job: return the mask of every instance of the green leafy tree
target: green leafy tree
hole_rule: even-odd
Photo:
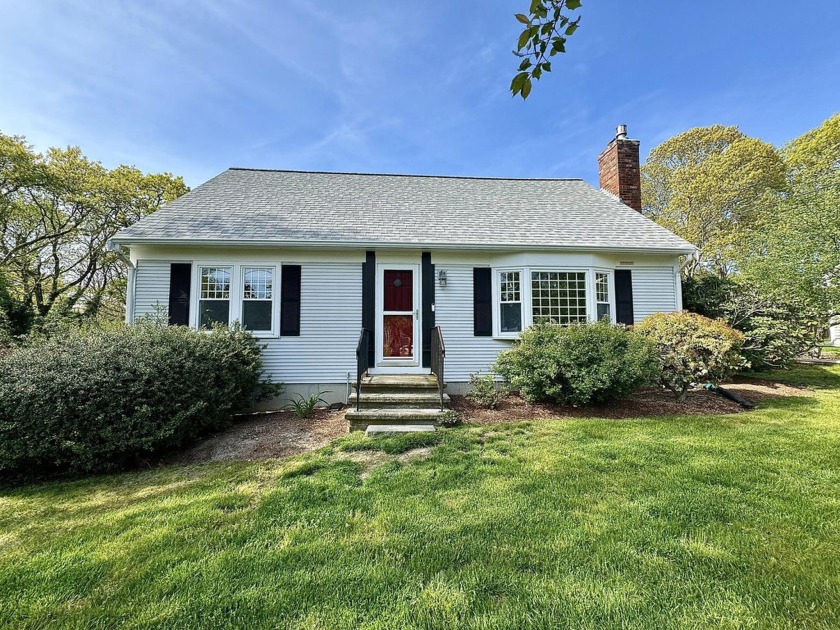
[[[703,270],[684,280],[682,285],[683,301],[685,309],[713,319],[723,319],[733,328],[744,334],[744,343],[739,351],[753,370],[788,367],[796,357],[816,347],[827,323],[825,313],[815,309],[794,295],[775,289],[758,286],[742,274],[721,278]]]
[[[533,80],[539,80],[544,72],[551,72],[551,63],[550,58],[559,53],[565,53],[567,40],[578,28],[581,20],[580,16],[574,17],[573,12],[581,7],[581,0],[531,0],[528,15],[520,13],[515,15],[516,20],[524,26],[519,36],[514,54],[520,58],[519,68],[511,83],[510,90],[514,96],[519,95],[525,100],[532,90]]]
[[[762,215],[786,186],[784,163],[773,146],[756,139],[748,137],[735,127],[715,126],[695,128],[671,138],[653,149],[642,169],[643,208],[646,215],[697,246],[700,251],[698,259],[689,263],[685,271],[690,277],[700,266],[710,269],[722,277],[732,273],[737,251],[746,235],[760,222]]]
[[[4,277],[7,292],[18,306],[43,318],[75,312],[93,316],[106,315],[114,318],[121,309],[125,274],[124,264],[106,248],[107,241],[118,231],[188,191],[182,179],[168,174],[144,174],[134,167],[122,166],[110,170],[84,156],[78,147],[54,148],[40,155],[21,137],[0,134],[0,271]]]
[[[787,192],[776,200],[770,212],[765,213],[759,226],[745,243],[739,265],[752,282],[768,291],[780,291],[815,309],[836,313],[840,310],[840,114],[836,114],[814,129],[795,139],[781,150],[787,176]]]

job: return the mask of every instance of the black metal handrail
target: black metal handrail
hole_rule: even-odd
[[[362,390],[362,377],[370,367],[369,362],[370,340],[371,334],[370,329],[362,328],[359,338],[356,351],[357,364],[356,393],[356,409],[360,411],[360,405]]]
[[[432,373],[436,375],[440,399],[441,410],[445,410],[444,399],[444,393],[445,383],[444,378],[445,350],[445,346],[440,326],[434,326],[431,342],[431,359],[430,364]]]

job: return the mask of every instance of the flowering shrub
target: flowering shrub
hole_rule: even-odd
[[[747,364],[740,353],[744,335],[731,328],[722,320],[715,320],[687,311],[668,313],[656,313],[646,318],[634,328],[635,332],[656,343],[661,359],[661,383],[676,395],[679,400],[683,400],[692,384],[710,382],[716,384]]]

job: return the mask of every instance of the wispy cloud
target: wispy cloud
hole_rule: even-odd
[[[785,50],[773,48],[774,23],[737,4],[715,34],[698,32],[694,7],[673,4],[654,15],[642,16],[618,0],[585,6],[584,21],[565,58],[558,58],[525,104],[506,91],[517,62],[511,53],[518,29],[509,0],[403,3],[381,0],[336,1],[205,0],[92,3],[88,0],[43,0],[4,4],[0,58],[12,61],[0,64],[0,130],[25,135],[42,150],[51,145],[80,144],[88,155],[112,166],[125,161],[151,171],[167,170],[183,174],[193,186],[231,165],[321,169],[524,176],[580,176],[596,181],[595,157],[620,122],[643,140],[643,150],[688,127],[715,122],[732,124],[777,143],[813,126],[836,110],[837,90],[830,78],[840,73],[840,52],[831,44],[840,6],[817,13],[804,9],[796,25],[787,25]],[[763,33],[752,40],[746,22]]]

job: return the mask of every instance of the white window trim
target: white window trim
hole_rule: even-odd
[[[594,305],[594,315],[593,319],[597,322],[597,305],[604,302],[597,302],[596,274],[606,274],[608,282],[608,303],[610,307],[609,312],[610,323],[616,323],[616,306],[614,280],[614,270],[605,268],[593,268],[592,281]]]
[[[501,274],[507,272],[518,272],[520,275],[520,288],[521,324],[523,329],[527,328],[526,321],[526,308],[530,301],[530,281],[526,282],[526,268],[516,267],[505,267],[501,268],[493,268],[492,273],[493,280],[492,285],[493,297],[492,306],[493,328],[494,337],[505,339],[517,339],[522,331],[508,332],[501,332]],[[527,293],[526,297],[526,283],[528,284]]]
[[[608,273],[608,287],[610,299],[610,321],[615,323],[616,313],[614,278],[614,270],[609,268],[538,265],[531,266],[509,266],[492,268],[492,284],[493,298],[492,305],[493,327],[493,338],[508,340],[514,340],[519,338],[521,332],[501,332],[501,325],[500,274],[503,272],[520,271],[520,298],[522,306],[522,326],[523,330],[533,326],[533,308],[531,272],[555,272],[585,273],[587,321],[593,322],[597,320],[597,299],[595,283],[595,273]]]
[[[215,268],[220,269],[225,268],[230,270],[230,275],[229,294],[227,300],[229,305],[228,312],[229,321],[228,326],[234,321],[233,315],[235,288],[235,281],[236,269],[235,265],[227,263],[210,262],[194,264],[192,286],[196,289],[191,291],[190,327],[200,329],[200,323],[199,312],[201,299],[201,291],[202,269],[209,268]],[[225,301],[220,298],[208,298],[207,301]]]
[[[272,326],[270,330],[251,330],[250,332],[254,335],[261,338],[278,336],[280,314],[279,313],[277,297],[280,286],[280,275],[278,272],[278,266],[269,264],[249,263],[244,263],[239,265],[238,302],[238,314],[240,322],[242,317],[242,305],[245,301],[244,294],[244,278],[246,269],[270,269],[272,274],[271,311],[271,318]],[[255,301],[265,301],[263,300],[252,300]]]
[[[244,268],[257,268],[272,269],[274,277],[272,295],[272,331],[250,331],[256,338],[278,338],[280,317],[279,308],[279,298],[281,287],[281,275],[279,271],[283,266],[279,263],[268,264],[260,261],[233,262],[207,261],[193,261],[193,269],[191,286],[195,290],[191,290],[190,309],[190,328],[199,329],[199,304],[201,292],[201,268],[225,267],[231,269],[229,320],[228,324],[231,328],[235,323],[241,322],[244,282]]]

